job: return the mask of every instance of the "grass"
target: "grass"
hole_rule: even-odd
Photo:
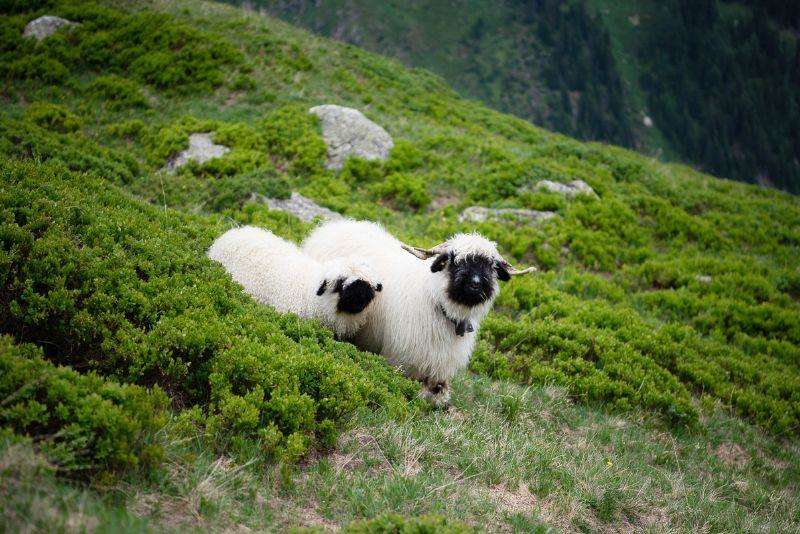
[[[473,525],[495,526],[490,530],[523,531],[629,529],[641,530],[722,531],[752,530],[791,531],[798,527],[796,482],[800,473],[797,444],[780,443],[713,404],[703,410],[703,433],[674,433],[644,413],[616,416],[572,402],[563,387],[527,387],[464,375],[454,383],[454,406],[450,411],[422,413],[401,421],[374,410],[355,414],[334,452],[309,458],[296,467],[265,464],[259,455],[232,457],[213,455],[199,440],[165,442],[169,466],[153,483],[132,479],[104,488],[106,500],[99,500],[94,492],[66,487],[41,472],[29,449],[6,445],[0,454],[2,469],[14,469],[13,506],[5,506],[7,525],[14,527],[44,520],[38,516],[49,513],[59,521],[70,520],[68,514],[78,514],[102,531],[121,525],[130,530],[247,529],[280,531],[292,526],[329,528],[393,511],[404,515],[439,514]]]
[[[71,65],[65,79],[41,80],[35,69],[4,72],[0,118],[0,243],[1,331],[16,343],[34,343],[49,362],[74,366],[76,373],[100,372],[100,379],[146,388],[160,384],[172,400],[166,423],[144,437],[161,452],[153,467],[70,477],[43,444],[54,429],[25,437],[25,410],[0,397],[2,516],[12,530],[53,525],[64,530],[215,530],[345,526],[373,532],[409,520],[408,529],[459,530],[463,524],[506,530],[797,530],[798,430],[800,422],[800,272],[795,264],[800,243],[800,205],[794,196],[711,177],[606,145],[580,143],[461,99],[436,76],[298,30],[280,21],[210,2],[151,0],[113,4],[111,14],[71,2],[4,19],[1,52],[9,64],[36,56]],[[257,224],[298,242],[312,226],[249,200],[252,192],[284,197],[294,190],[346,215],[380,221],[401,238],[424,247],[458,231],[478,230],[495,240],[513,263],[538,263],[543,273],[506,284],[483,328],[470,372],[457,378],[451,412],[433,412],[410,400],[416,389],[375,357],[335,340],[319,326],[257,306],[202,256],[211,239],[233,224]],[[87,65],[70,47],[90,48],[105,19],[164,22],[164,35],[198,39],[230,60],[202,62],[203,72],[182,71],[177,88],[167,88],[152,69],[128,75],[116,59]],[[385,163],[350,161],[338,175],[326,170],[320,129],[306,109],[323,102],[357,107],[389,131],[397,145]],[[207,131],[232,150],[225,157],[168,174],[158,171],[195,131]],[[458,222],[459,211],[471,205],[552,210],[557,216],[542,226]],[[95,20],[81,29],[35,46],[17,39],[25,19],[49,11]],[[540,178],[566,182],[580,178],[592,185],[598,196],[570,200],[533,189]],[[33,413],[48,414],[34,388],[23,385]],[[146,66],[136,55],[165,54],[158,39],[127,58]]]

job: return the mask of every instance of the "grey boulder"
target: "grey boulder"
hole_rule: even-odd
[[[572,198],[579,195],[595,195],[594,190],[585,182],[581,180],[574,180],[566,184],[555,182],[548,180],[540,180],[535,186],[535,190],[546,190],[555,193],[561,194],[568,198]]]
[[[25,27],[23,33],[23,38],[33,37],[40,41],[54,34],[59,29],[66,26],[70,27],[79,25],[79,24],[57,16],[45,15],[29,22]]]
[[[165,168],[167,171],[172,171],[187,164],[190,161],[194,161],[200,164],[212,159],[222,156],[231,150],[228,147],[214,143],[210,133],[197,133],[189,135],[189,147],[185,150],[179,153],[169,160]]]
[[[254,193],[252,199],[256,201],[265,202],[268,206],[270,210],[277,210],[287,212],[306,222],[310,222],[319,217],[324,220],[334,220],[343,219],[342,215],[327,208],[320,206],[310,199],[301,195],[293,191],[289,199],[277,199],[268,197]]]
[[[348,157],[357,157],[369,160],[384,160],[388,158],[390,150],[394,145],[391,136],[380,126],[369,120],[359,111],[355,109],[336,105],[321,105],[310,108],[309,112],[319,117],[322,129],[322,134],[328,150],[328,160],[325,168],[332,169],[340,169]]]
[[[459,216],[459,222],[484,222],[488,220],[501,220],[510,219],[531,224],[543,222],[556,217],[556,213],[547,211],[541,211],[526,209],[502,208],[489,208],[478,206],[472,206],[464,210]]]

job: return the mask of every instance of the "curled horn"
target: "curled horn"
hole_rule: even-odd
[[[410,246],[405,244],[401,244],[402,248],[413,255],[420,259],[424,260],[442,253],[445,252],[441,244],[434,247],[430,249],[426,249],[417,247]]]
[[[522,269],[517,269],[509,264],[507,261],[503,261],[502,263],[504,267],[508,272],[510,276],[515,276],[522,275],[538,271],[538,269],[536,266],[532,266]]]

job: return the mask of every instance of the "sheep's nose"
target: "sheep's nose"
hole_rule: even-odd
[[[473,275],[470,279],[470,285],[475,286],[480,286],[481,283],[481,279],[479,275]]]

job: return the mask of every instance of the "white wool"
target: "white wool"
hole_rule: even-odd
[[[326,261],[318,261],[303,253],[296,245],[260,228],[252,227],[243,227],[229,230],[214,242],[207,253],[209,258],[222,264],[235,281],[244,287],[245,291],[260,303],[271,306],[280,312],[290,312],[302,317],[316,319],[342,337],[350,336],[362,327],[373,305],[369,305],[363,312],[355,314],[337,312],[338,294],[332,292],[336,279],[344,278],[344,288],[359,278],[374,286],[379,282],[375,272],[365,261],[342,257]],[[325,292],[319,297],[317,293],[323,281],[327,281]],[[379,300],[377,292],[374,300]]]
[[[469,256],[477,256],[481,255],[485,257],[499,261],[504,260],[497,250],[496,244],[478,233],[461,233],[455,235],[443,243],[443,249],[454,252],[456,261],[462,260]]]
[[[471,308],[454,302],[448,298],[446,291],[449,280],[447,269],[434,273],[430,269],[435,257],[423,261],[401,248],[401,243],[378,224],[364,221],[345,220],[328,222],[318,227],[303,243],[303,251],[321,261],[347,256],[359,257],[369,261],[385,284],[382,298],[376,303],[366,323],[352,341],[363,349],[382,354],[394,365],[400,366],[407,375],[420,380],[447,381],[457,372],[467,366],[474,347],[479,323],[491,308],[493,299]],[[459,234],[444,243],[444,248],[454,253],[457,259],[473,254],[481,254],[494,259],[501,259],[494,243],[477,234]],[[469,319],[475,330],[460,336],[456,335],[454,325],[440,310],[441,305],[453,319]],[[497,294],[498,287],[495,279],[493,296]]]

